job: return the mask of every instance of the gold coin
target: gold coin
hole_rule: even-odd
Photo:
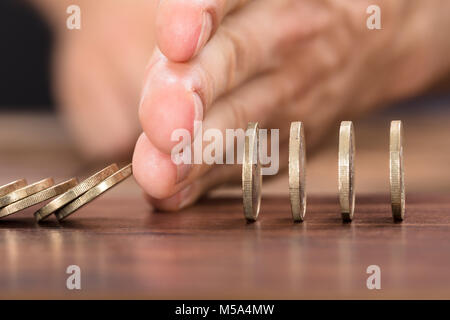
[[[339,158],[338,156],[339,168],[338,173],[339,195],[342,218],[345,222],[349,222],[353,219],[355,203],[354,176],[355,143],[354,130],[353,123],[350,121],[343,121],[340,126],[339,147]]]
[[[0,197],[2,197],[18,189],[25,187],[27,184],[26,180],[25,179],[21,179],[2,186],[0,186]]]
[[[404,176],[403,153],[403,127],[401,121],[392,121],[390,128],[390,182],[391,204],[393,217],[395,221],[401,221],[404,219],[405,211],[405,193]]]
[[[87,191],[101,182],[112,174],[116,172],[118,168],[116,164],[112,164],[99,172],[88,178],[50,202],[33,214],[38,222],[46,218],[56,211],[64,206]]]
[[[1,209],[0,210],[0,218],[5,217],[42,202],[59,195],[77,184],[77,180],[74,178],[54,186],[52,186],[23,199],[13,203]]]
[[[60,221],[65,219],[74,212],[83,206],[96,198],[105,192],[124,180],[132,174],[132,164],[130,164],[116,172],[94,187],[90,189],[85,193],[62,208],[55,212],[56,218]]]
[[[242,178],[243,200],[244,212],[245,218],[249,221],[256,221],[259,213],[261,200],[261,193],[262,179],[261,168],[258,155],[258,146],[259,132],[258,123],[254,123],[250,122],[248,125],[245,140],[242,170]]]
[[[304,132],[304,127],[302,122],[292,122],[290,129],[289,152],[289,192],[292,216],[295,222],[301,222],[304,220],[306,209],[306,194],[305,190],[306,170],[305,166],[306,160],[306,150]]]
[[[30,185],[21,188],[9,193],[6,195],[0,198],[0,209],[10,204],[20,200],[29,196],[45,189],[52,186],[54,182],[52,178],[47,178]]]

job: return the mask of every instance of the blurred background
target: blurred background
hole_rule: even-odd
[[[49,28],[35,10],[26,1],[8,0],[1,0],[0,5],[0,37],[1,41],[0,62],[0,109],[18,111],[22,110],[43,111],[52,111],[54,106],[50,91],[50,57],[52,40]]]
[[[0,64],[0,148],[2,152],[1,165],[7,165],[9,169],[5,176],[1,177],[2,182],[8,181],[19,175],[29,175],[37,178],[46,173],[56,175],[67,176],[67,172],[84,170],[83,162],[72,143],[72,137],[57,116],[58,110],[52,95],[51,59],[52,55],[52,35],[48,26],[36,10],[25,1],[3,0],[0,3],[0,33],[1,39]],[[401,102],[392,107],[370,114],[356,123],[358,152],[357,169],[359,165],[357,184],[359,190],[370,193],[387,192],[387,145],[389,121],[395,118],[404,120],[407,139],[406,160],[408,190],[415,192],[450,192],[450,182],[448,178],[448,163],[450,163],[449,143],[450,131],[448,124],[450,119],[450,83],[449,78],[437,84],[428,92]],[[309,190],[314,193],[336,193],[335,174],[335,155],[337,151],[337,136],[330,138],[329,144],[309,165]],[[270,193],[285,192],[286,177],[282,176],[265,186],[264,191]],[[58,153],[60,161],[54,166],[48,166],[49,151]],[[28,156],[32,156],[34,160],[30,166],[23,162]],[[380,158],[380,162],[364,161],[364,157],[371,160],[374,156]],[[35,167],[41,164],[40,172],[36,172]]]

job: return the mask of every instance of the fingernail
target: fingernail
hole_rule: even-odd
[[[204,108],[203,107],[203,103],[199,95],[195,92],[193,93],[194,111],[194,124],[193,129],[194,127],[193,138],[195,138],[196,137],[199,126],[197,126],[196,127],[195,122],[201,122],[203,119],[203,112]]]
[[[188,164],[182,163],[178,165],[177,166],[177,177],[176,182],[177,184],[185,180],[189,174],[190,173],[191,165],[192,164]]]
[[[211,16],[207,11],[203,12],[202,21],[202,28],[200,34],[194,54],[195,55],[199,52],[201,48],[205,45],[209,38],[211,34],[212,30],[212,18]]]
[[[190,185],[181,191],[179,196],[180,198],[180,202],[178,208],[181,209],[187,206],[191,203],[191,199],[190,197],[192,189],[192,185]]]

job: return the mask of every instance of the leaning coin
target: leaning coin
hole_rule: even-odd
[[[10,204],[20,200],[29,196],[45,189],[52,186],[54,182],[52,178],[47,178],[33,184],[26,186],[9,193],[6,195],[0,198],[0,209]]]
[[[391,204],[393,217],[395,221],[401,221],[404,219],[405,211],[405,193],[404,176],[403,153],[403,127],[401,121],[392,121],[390,128],[390,182]]]
[[[301,222],[304,220],[306,209],[306,200],[305,183],[306,174],[305,170],[306,156],[306,152],[304,132],[304,127],[302,122],[293,122],[290,129],[289,152],[289,192],[292,215],[294,222]]]
[[[47,204],[36,212],[35,212],[34,216],[38,222],[46,218],[56,211],[64,206],[87,191],[101,182],[112,174],[116,172],[118,168],[116,164],[112,164],[99,172],[90,177],[86,179],[76,186],[72,188]]]
[[[99,184],[89,190],[85,193],[62,208],[55,212],[56,218],[60,221],[65,219],[74,212],[83,206],[96,198],[105,192],[124,180],[132,174],[132,165],[130,164],[123,168],[113,174],[107,178]]]
[[[345,222],[350,222],[353,218],[355,203],[354,176],[355,143],[353,123],[350,121],[343,121],[340,126],[339,147],[339,168],[338,173],[339,195],[342,218]]]
[[[26,180],[25,179],[21,179],[2,186],[0,186],[0,197],[2,197],[7,194],[21,188],[25,187],[27,184]]]
[[[258,144],[259,134],[258,123],[252,123],[251,121],[248,125],[245,140],[242,170],[242,180],[243,200],[244,212],[245,218],[249,221],[256,221],[259,213],[261,200],[261,191],[262,181],[261,168],[258,155]]]
[[[0,218],[2,218],[10,215],[52,198],[61,194],[77,184],[77,180],[74,178],[72,179],[48,188],[23,199],[13,203],[1,209],[0,210]]]

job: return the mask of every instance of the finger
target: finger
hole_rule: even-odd
[[[193,137],[194,120],[201,120],[208,109],[217,98],[230,91],[249,79],[269,69],[277,62],[273,55],[281,40],[287,37],[292,38],[293,31],[285,32],[288,27],[279,25],[293,23],[288,21],[273,25],[264,22],[275,20],[275,13],[261,5],[269,3],[272,7],[276,5],[274,1],[256,1],[248,4],[226,20],[215,36],[197,58],[185,64],[173,63],[160,54],[156,54],[150,66],[143,91],[140,109],[140,118],[143,129],[154,145],[164,152],[169,153],[177,141],[171,141],[172,132],[176,129],[181,128],[188,130]],[[295,18],[288,15],[289,20]]]
[[[249,0],[199,0],[195,1],[189,0],[162,0],[159,5],[157,13],[156,23],[157,29],[156,28],[157,43],[160,49],[168,59],[179,62],[186,61],[190,59],[200,51],[211,37],[226,15]]]
[[[326,87],[323,91],[317,90],[312,91],[285,106],[285,110],[294,110],[290,115],[285,122],[281,119],[275,119],[275,123],[280,127],[279,172],[286,170],[288,162],[288,134],[289,130],[282,130],[282,127],[288,128],[290,120],[301,120],[306,124],[307,130],[306,138],[309,160],[320,148],[320,146],[324,139],[329,136],[330,132],[336,131],[338,120],[341,118],[339,108],[326,108],[333,104],[331,93],[336,89],[333,79],[327,79],[326,83]],[[147,197],[148,201],[157,209],[163,211],[176,211],[187,207],[193,204],[205,194],[214,188],[225,183],[240,183],[242,165],[216,165],[214,166],[200,166],[198,170],[191,175],[183,185],[188,185],[171,196],[164,199],[158,199],[151,197]],[[274,124],[270,120],[266,122],[268,127],[275,128]],[[300,106],[305,106],[304,110],[298,111]],[[271,150],[271,156],[274,156],[273,150],[269,147],[267,148]],[[264,179],[271,178],[271,176],[265,176]]]
[[[229,182],[239,175],[241,171],[241,166],[217,166],[210,172],[195,181],[171,197],[164,199],[159,199],[149,196],[146,197],[153,207],[161,211],[176,211],[188,207],[194,203],[206,193],[219,185]]]
[[[157,209],[163,211],[175,211],[183,209],[193,204],[210,191],[219,186],[230,183],[237,184],[241,183],[242,166],[237,164],[235,165],[217,165],[211,168],[211,170],[195,180],[189,185],[171,197],[166,199],[158,199],[147,196],[147,200]],[[281,147],[282,152],[280,152],[280,171],[284,171],[287,168],[288,144],[286,140]],[[267,176],[263,179],[270,178],[270,176]]]
[[[306,125],[307,129],[306,140],[307,138],[308,159],[320,149],[321,142],[329,135],[330,131],[337,131],[337,123],[340,118],[339,108],[327,108],[327,106],[333,106],[333,97],[330,93],[340,88],[333,79],[326,79],[324,89],[322,90],[314,90],[303,96],[294,100],[283,108],[288,116],[286,119],[280,118],[267,120],[261,123],[263,128],[265,123],[270,128],[280,127],[279,170],[280,173],[286,169],[288,162],[288,134],[289,130],[281,130],[289,127],[289,122],[293,120],[302,120]],[[147,198],[150,203],[156,208],[163,211],[174,211],[182,209],[193,204],[205,194],[214,188],[225,183],[240,183],[242,165],[217,165],[211,166],[203,165],[195,167],[197,168],[182,185],[182,189],[171,196],[167,198],[159,199],[149,196]],[[273,151],[269,145],[268,150],[271,150],[271,156],[274,156]],[[263,178],[266,179],[271,177],[269,175]],[[299,107],[304,107],[300,111]]]
[[[211,109],[203,123],[203,133],[209,129],[214,129],[226,137],[226,129],[245,128],[248,121],[259,121],[263,126],[267,118],[273,117],[273,113],[277,111],[273,106],[279,105],[293,93],[285,84],[291,80],[287,75],[266,75],[252,81],[233,93],[217,102],[215,106]],[[133,160],[136,179],[144,190],[153,198],[162,199],[171,197],[193,183],[211,169],[213,165],[205,163],[194,165],[184,164],[176,165],[172,162],[171,155],[160,151],[144,133],[139,139],[136,146]],[[204,148],[208,148],[208,143],[204,142],[200,151],[202,157]],[[285,86],[282,91],[279,86]],[[223,148],[228,147],[223,142]],[[199,152],[194,148],[192,152]],[[202,134],[198,137],[202,140]]]
[[[285,69],[261,75],[243,85],[214,103],[203,122],[203,131],[212,128],[219,130],[224,137],[226,129],[241,128],[245,129],[248,121],[258,121],[262,128],[280,128],[280,140],[286,139],[290,121],[308,119],[308,127],[320,129],[331,122],[326,121],[331,113],[333,117],[340,109],[331,107],[341,100],[339,94],[344,91],[342,87],[342,82],[337,79],[349,77],[339,73],[332,77],[326,77],[322,70],[328,70],[330,66],[327,57],[322,57],[317,51],[322,48],[321,42],[315,42],[307,46],[302,57],[292,57],[292,61],[287,60]],[[177,176],[172,185],[164,184],[163,190],[153,190],[152,188],[159,189],[158,180],[152,177],[145,179],[146,172],[138,173],[143,175],[142,181],[147,180],[149,185],[146,191],[152,196],[161,199],[169,198],[188,186],[201,177],[213,167],[207,164],[177,167],[172,162],[169,166],[173,167],[172,175]],[[314,57],[317,61],[314,68],[310,62]],[[314,137],[308,133],[309,140],[313,142]],[[178,116],[173,111],[168,116]],[[152,142],[152,149],[159,150]],[[169,163],[171,158],[167,155],[166,159]],[[136,148],[135,155],[138,151],[139,143]],[[297,76],[300,71],[303,77]],[[164,173],[160,178],[164,180]]]
[[[211,110],[204,122],[204,131],[211,128],[220,130],[222,136],[226,138],[225,129],[230,128],[245,128],[248,121],[258,121],[261,128],[280,128],[280,147],[279,160],[280,170],[284,169],[287,163],[287,141],[290,121],[299,120],[306,122],[308,151],[315,151],[321,140],[336,121],[339,115],[339,108],[331,108],[336,97],[333,93],[342,89],[335,81],[335,77],[324,79],[320,90],[313,90],[295,99],[295,90],[288,90],[286,84],[292,82],[287,73],[262,77],[253,81],[229,97],[221,99]],[[135,164],[135,174],[142,187],[149,195],[148,199],[157,208],[161,210],[177,210],[193,203],[206,192],[212,188],[225,182],[239,182],[241,165],[209,165],[205,163],[188,167],[184,172],[185,179],[174,183],[178,170],[169,157],[152,146],[150,152],[142,152],[138,150],[142,147],[138,142],[135,153],[134,162],[145,161],[144,156],[151,164],[144,166]],[[272,156],[278,150],[268,147]],[[279,90],[273,83],[281,85],[285,90]],[[140,138],[149,143],[144,133]],[[224,155],[228,151],[224,142]],[[162,158],[163,165],[159,164]],[[203,149],[200,154],[205,154]]]

